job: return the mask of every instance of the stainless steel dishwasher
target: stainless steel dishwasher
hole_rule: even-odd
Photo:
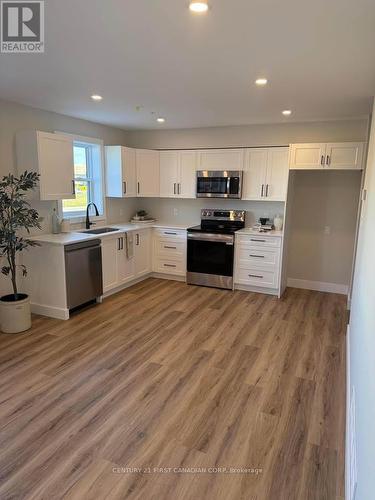
[[[67,306],[70,311],[71,310],[90,302],[102,296],[103,292],[102,271],[101,240],[96,239],[94,240],[72,244],[65,246],[65,270],[66,276]]]

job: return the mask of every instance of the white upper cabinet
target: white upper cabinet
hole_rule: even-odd
[[[288,159],[289,157],[289,148],[282,147],[280,148],[269,148],[268,152],[267,171],[265,187],[265,198],[269,201],[286,201],[287,196],[289,173]]]
[[[180,198],[196,198],[196,182],[197,160],[197,155],[196,151],[187,151],[180,151],[180,162],[179,195]]]
[[[106,164],[106,195],[109,197],[124,198],[137,196],[137,184],[136,161],[136,150],[134,149],[120,146],[105,146]]]
[[[325,159],[326,143],[312,143],[310,144],[292,144],[290,147],[290,152],[289,169],[313,169],[318,168],[324,165]]]
[[[195,198],[196,182],[196,176],[197,154],[195,151],[160,151],[160,197]]]
[[[249,200],[286,201],[287,192],[289,171],[288,164],[288,147],[281,147],[279,148],[251,148],[246,151],[245,169],[243,183],[242,199]]]
[[[346,143],[328,143],[294,144],[290,145],[289,167],[296,170],[335,169],[363,169],[363,163],[364,143],[356,143],[348,142]]]
[[[16,141],[17,161],[17,169],[19,174],[26,170],[36,172],[40,174],[39,185],[39,189],[33,193],[31,197],[42,200],[50,200],[75,199],[74,177],[73,140],[69,137],[62,134],[56,134],[37,131],[21,131],[17,133]]]
[[[160,151],[160,197],[174,197],[178,194],[179,172],[179,151]]]
[[[213,149],[211,150],[203,150],[198,153],[198,170],[222,171],[226,170],[233,171],[233,170],[240,171],[244,169],[244,157],[245,149]]]
[[[267,171],[268,149],[266,148],[253,148],[246,151],[245,167],[243,180],[242,199],[251,200],[259,200],[264,198],[265,180]]]
[[[137,197],[159,197],[160,193],[160,170],[159,159],[160,155],[158,151],[151,150],[137,149],[136,152],[137,187]]]
[[[362,169],[363,165],[364,143],[351,143],[328,143],[326,146],[326,168],[333,169]]]

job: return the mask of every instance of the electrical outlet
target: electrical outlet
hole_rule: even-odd
[[[177,208],[174,208],[173,210],[173,214],[174,216],[178,216],[178,212],[179,213]]]
[[[324,229],[324,234],[329,235],[331,234],[331,227],[329,226],[325,226]]]

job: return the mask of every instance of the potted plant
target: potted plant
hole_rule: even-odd
[[[35,188],[38,182],[39,177],[37,173],[25,171],[21,176],[17,177],[11,174],[4,177],[0,182],[0,258],[6,264],[1,267],[2,274],[10,277],[14,293],[0,297],[0,314],[1,330],[5,333],[17,333],[27,330],[31,327],[31,320],[30,301],[28,295],[19,292],[17,280],[19,269],[24,277],[28,274],[26,267],[17,263],[17,253],[21,252],[31,246],[37,246],[37,243],[21,235],[29,232],[31,228],[40,228],[39,215],[35,209],[31,208],[25,197],[26,192]]]

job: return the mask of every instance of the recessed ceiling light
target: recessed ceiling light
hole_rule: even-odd
[[[162,123],[166,122],[165,121],[165,118],[159,117],[158,119],[157,117],[157,122]]]
[[[292,111],[290,110],[283,110],[282,113],[284,116],[290,116],[292,113]]]
[[[99,94],[95,94],[91,96],[91,99],[95,101],[101,101],[103,99],[102,96],[98,95]]]
[[[267,84],[268,82],[269,81],[265,78],[258,78],[255,82],[255,84],[259,86],[263,86]]]
[[[190,10],[195,13],[202,13],[207,12],[208,8],[208,4],[207,1],[191,1],[189,7]]]

